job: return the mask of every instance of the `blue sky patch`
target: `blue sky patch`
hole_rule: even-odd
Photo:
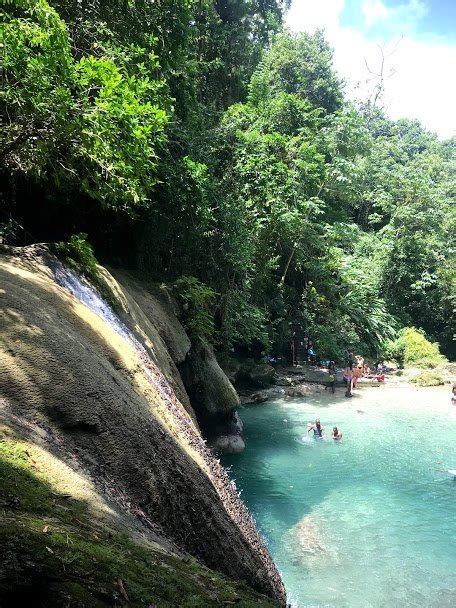
[[[433,40],[450,43],[456,41],[456,0],[345,0],[344,8],[340,16],[340,22],[341,26],[353,27],[365,34],[368,38],[386,40],[403,35],[410,35],[420,39]]]

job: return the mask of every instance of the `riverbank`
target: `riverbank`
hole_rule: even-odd
[[[269,387],[258,390],[251,386],[249,390],[244,386],[239,392],[242,405],[259,405],[271,400],[282,398],[286,399],[308,397],[328,391],[328,369],[310,365],[299,365],[295,366],[280,366],[276,368]],[[379,381],[375,378],[361,378],[358,382],[357,388],[353,391],[353,395],[371,388],[386,388],[391,389],[395,388],[417,390],[424,387],[415,381],[424,371],[417,368],[408,368],[403,370],[399,369],[387,374],[384,381]],[[428,370],[424,373],[435,374],[441,378],[435,387],[451,393],[451,388],[456,375],[456,364],[448,363],[437,370]],[[336,369],[335,391],[345,390],[343,379],[343,369]]]

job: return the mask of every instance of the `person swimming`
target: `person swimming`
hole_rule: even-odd
[[[332,437],[334,440],[338,440],[342,439],[342,433],[337,430],[339,429],[335,426],[334,428],[333,426]]]
[[[308,423],[307,428],[307,438],[309,435],[311,430],[313,430],[315,440],[316,439],[325,437],[324,436],[324,428],[321,424],[319,419],[317,417],[314,424]]]

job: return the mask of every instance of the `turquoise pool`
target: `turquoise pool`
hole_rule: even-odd
[[[456,481],[444,470],[456,467],[456,408],[449,403],[449,391],[444,389],[381,388],[361,389],[352,400],[326,394],[300,400],[280,400],[242,410],[247,448],[242,454],[224,457],[224,461],[265,538],[281,573],[292,605],[300,607],[335,607],[366,608],[431,607],[440,608],[456,606]],[[313,421],[317,415],[329,432],[335,424],[343,433],[343,441],[303,441],[307,421]]]

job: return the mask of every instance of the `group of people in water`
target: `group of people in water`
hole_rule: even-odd
[[[343,381],[346,387],[345,396],[349,398],[353,396],[353,391],[357,386],[360,379],[363,378],[374,379],[380,382],[385,381],[385,373],[386,369],[380,362],[373,371],[362,355],[354,355],[352,351],[347,350],[345,354],[345,364],[343,374]],[[319,419],[316,419],[314,423],[307,422],[307,438],[312,431],[315,439],[322,439],[326,438],[324,427],[321,424]],[[328,370],[328,381],[325,390],[330,389],[334,394],[336,381],[336,370],[334,361],[330,361],[326,363]],[[335,425],[331,434],[331,438],[336,441],[342,439],[342,434]]]
[[[385,378],[383,369],[378,369],[382,366],[379,365],[375,373],[372,373],[370,368],[361,355],[355,355],[350,351],[346,352],[345,368],[343,374],[343,381],[346,386],[345,397],[352,397],[352,392],[356,387],[358,382],[362,377],[371,378],[375,378],[380,381],[384,381]],[[313,430],[314,439],[326,438],[324,428],[321,424],[319,419],[316,419],[314,423],[307,423],[307,438]],[[328,365],[328,383],[324,390],[330,389],[333,393],[335,392],[336,374],[335,361],[330,361]],[[342,439],[342,434],[335,425],[332,431],[331,438],[336,441]]]
[[[307,438],[313,430],[313,435],[315,439],[325,439],[326,435],[324,427],[321,423],[319,419],[317,418],[314,423],[307,423]],[[331,438],[337,441],[342,439],[342,434],[335,425],[332,431]]]

